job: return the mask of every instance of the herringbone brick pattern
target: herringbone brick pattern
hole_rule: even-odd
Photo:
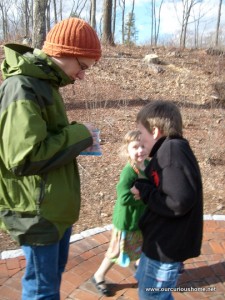
[[[220,221],[210,220],[204,222],[204,237],[202,249],[202,254],[197,258],[191,259],[185,262],[185,271],[180,278],[176,292],[173,293],[175,300],[191,300],[189,299],[205,300],[209,299],[216,300],[225,299],[225,221]],[[94,300],[107,298],[98,294],[90,279],[102,260],[105,252],[108,246],[111,232],[107,231],[93,235],[71,244],[68,264],[62,280],[61,293],[61,299],[73,300]],[[0,260],[0,300],[19,300],[21,297],[21,280],[25,265],[24,256],[11,259]],[[114,266],[107,275],[107,281],[114,292],[113,296],[106,299],[125,300],[133,300],[138,299],[136,282],[133,276],[133,268],[122,268],[118,266]]]

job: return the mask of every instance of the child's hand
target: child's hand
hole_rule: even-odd
[[[130,190],[133,195],[134,195],[134,199],[136,200],[140,200],[140,193],[138,189],[134,186],[130,189]]]

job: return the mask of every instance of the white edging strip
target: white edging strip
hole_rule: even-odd
[[[23,256],[24,255],[22,249],[18,249],[14,250],[10,250],[1,252],[0,259],[5,259],[14,258],[19,256]]]
[[[83,231],[79,234],[77,234],[71,235],[70,242],[71,243],[81,240],[85,238],[102,232],[107,231],[112,229],[112,224],[110,224],[103,227],[98,227],[91,229],[90,229]],[[5,259],[14,258],[19,256],[23,256],[23,252],[22,249],[18,249],[16,250],[12,250],[4,251],[0,253],[0,259]],[[225,215],[204,215],[204,220],[208,220],[225,221]]]
[[[204,215],[204,220],[214,220],[221,221],[225,221],[225,215]]]

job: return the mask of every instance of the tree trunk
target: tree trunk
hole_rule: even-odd
[[[220,24],[221,14],[222,0],[219,0],[219,4],[218,15],[217,21],[216,34],[215,45],[217,48],[218,44],[219,36]]]
[[[46,12],[48,1],[49,0],[35,0],[34,7],[34,23],[33,30],[32,43],[33,47],[41,49],[46,36]]]
[[[161,18],[161,10],[164,0],[160,0],[162,1],[156,5],[156,1],[155,0],[151,0],[151,45],[152,45],[156,46],[158,42],[159,31]]]
[[[7,2],[1,1],[0,4],[0,10],[2,17],[2,25],[3,39],[6,40],[8,39],[8,17],[7,13],[8,11]]]
[[[159,5],[158,18],[158,23],[156,31],[155,44],[156,46],[158,42],[158,40],[160,27],[161,17],[161,10],[164,0],[161,0],[160,7]]]
[[[50,26],[51,28],[50,21],[51,17],[50,10],[50,1],[52,0],[48,0],[48,3],[46,9],[46,30],[47,32],[50,31]]]
[[[120,0],[119,3],[120,6],[122,10],[122,31],[121,29],[122,33],[122,44],[124,44],[125,38],[125,0]]]
[[[154,26],[154,20],[155,16],[154,15],[155,8],[154,4],[155,6],[154,0],[151,0],[151,45],[153,45],[153,40]]]
[[[96,0],[91,0],[91,18],[90,22],[91,21],[90,23],[93,29],[94,28],[96,31]]]
[[[107,44],[114,45],[114,44],[111,27],[112,17],[112,0],[104,0],[103,13],[103,27],[102,42],[103,44]]]
[[[117,0],[114,0],[113,7],[113,31],[112,29],[113,33],[113,40],[115,40],[115,34],[116,20],[116,12],[117,4]]]
[[[60,0],[60,8],[59,12],[60,18],[60,22],[62,19],[62,9],[63,11],[62,5],[62,1],[64,0]]]
[[[133,24],[132,23],[134,14],[134,10],[135,0],[132,1],[132,6],[131,13],[129,15],[129,19],[127,25],[128,23],[127,34],[127,41],[126,41],[130,46],[131,42],[131,38],[132,32],[131,34],[132,29],[133,28],[131,28]]]
[[[56,0],[53,0],[54,15],[54,20],[55,24],[58,23],[57,13],[57,9]]]
[[[181,48],[185,48],[186,47],[187,29],[189,23],[189,19],[190,17],[191,11],[196,4],[201,2],[201,0],[190,0],[190,3],[189,0],[183,0],[183,4],[182,21],[180,39],[180,46]]]
[[[24,0],[24,9],[25,25],[25,34],[28,38],[29,36],[29,20],[28,5],[28,0]]]

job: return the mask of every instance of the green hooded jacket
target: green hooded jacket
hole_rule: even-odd
[[[138,222],[144,211],[147,206],[140,200],[136,200],[130,190],[133,186],[135,181],[138,177],[138,175],[134,169],[129,162],[124,166],[121,172],[120,176],[119,181],[116,186],[117,197],[113,212],[113,220],[112,222],[115,227],[120,230],[133,231],[138,230]],[[139,170],[141,177],[145,177],[144,172]],[[145,167],[148,163],[148,160],[145,161]]]
[[[9,44],[5,46],[5,57],[1,67],[4,80],[0,88],[0,210],[1,224],[20,245],[45,245],[57,242],[63,235],[66,229],[72,225],[79,218],[80,202],[80,181],[77,164],[75,157],[82,151],[91,145],[93,141],[89,131],[84,125],[74,122],[69,124],[62,98],[58,89],[73,82],[45,53],[37,49],[33,49],[23,45]]]

